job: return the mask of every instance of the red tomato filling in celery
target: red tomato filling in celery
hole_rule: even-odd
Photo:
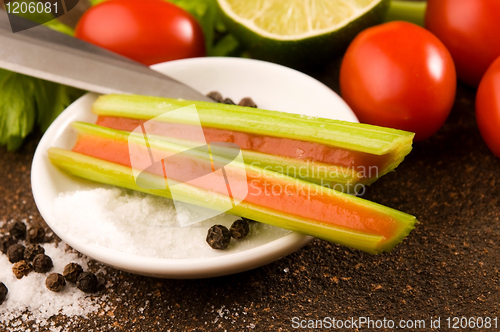
[[[351,202],[341,195],[336,195],[332,190],[327,194],[315,193],[323,187],[308,184],[292,178],[286,179],[278,178],[255,171],[246,169],[248,193],[244,200],[245,202],[324,223],[332,224],[349,229],[383,236],[388,240],[397,230],[397,221],[390,217]],[[103,138],[89,135],[81,135],[72,151],[126,166],[131,167],[128,142]],[[208,166],[190,162],[187,164],[177,165],[179,177],[196,178],[195,173]],[[209,181],[201,181],[194,185],[201,188],[211,190],[223,194],[227,193],[225,186],[216,185]],[[162,167],[147,170],[163,177]],[[177,180],[172,173],[168,173],[171,179]],[[231,172],[231,167],[225,167],[226,172]]]
[[[301,141],[292,139],[258,135],[222,129],[203,127],[206,142],[228,142],[236,144],[243,150],[249,150],[258,152],[314,162],[319,162],[344,167],[354,167],[355,171],[359,172],[360,176],[372,174],[371,168],[375,168],[378,170],[377,174],[382,171],[391,157],[389,154],[379,156],[366,153],[347,150],[318,143]],[[147,133],[182,139],[191,140],[197,129],[195,126],[183,124],[175,124],[163,122],[156,122]],[[126,118],[107,116],[99,116],[96,124],[102,126],[118,130],[132,131],[148,120]]]

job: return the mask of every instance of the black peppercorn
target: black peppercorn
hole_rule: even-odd
[[[91,293],[96,291],[98,284],[98,280],[96,276],[93,273],[89,272],[82,272],[78,277],[76,284],[77,288],[86,293]]]
[[[0,240],[0,251],[1,249],[2,253],[7,254],[8,248],[12,245],[17,243],[17,240],[12,237],[13,236],[8,235],[3,237]]]
[[[44,254],[45,252],[44,248],[42,247],[38,244],[31,244],[26,247],[24,251],[24,260],[31,262],[37,254]]]
[[[223,100],[223,96],[220,93],[216,91],[213,91],[209,93],[208,92],[207,96],[212,99],[216,102],[218,103],[222,103],[224,99]]]
[[[23,223],[19,221],[17,221],[10,226],[9,231],[10,235],[15,238],[18,239],[24,239],[26,235],[26,225]]]
[[[11,263],[15,263],[24,259],[24,253],[25,247],[22,245],[17,243],[12,245],[8,248],[7,253],[8,258]]]
[[[52,259],[48,256],[44,254],[39,254],[34,257],[32,265],[35,272],[40,273],[45,273],[51,270],[53,266],[53,264]]]
[[[34,225],[34,226],[27,230],[27,240],[31,243],[39,243],[44,242],[45,236],[45,232],[44,228],[37,225]]]
[[[223,101],[224,104],[235,105],[234,101],[229,98],[225,98]]]
[[[83,271],[83,268],[78,264],[73,262],[68,264],[64,267],[63,274],[64,278],[69,282],[73,283],[77,283],[76,282],[79,276]]]
[[[26,261],[22,260],[20,261],[15,263],[13,266],[12,270],[17,279],[21,279],[23,276],[27,276],[30,272],[32,268]]]
[[[62,274],[56,273],[50,273],[46,279],[45,284],[48,289],[54,292],[58,292],[63,289],[66,284],[66,282]]]
[[[239,219],[235,221],[234,221],[230,228],[230,232],[232,237],[236,239],[240,239],[243,238],[248,235],[249,231],[249,225],[247,221],[243,219]]]
[[[240,218],[246,221],[250,224],[257,222],[257,221],[250,219],[242,217]]]
[[[257,108],[257,106],[254,101],[250,98],[248,97],[244,97],[246,98],[241,99],[239,103],[237,104],[240,106],[250,107]]]
[[[0,305],[4,302],[8,293],[8,289],[3,282],[0,282]]]
[[[230,242],[231,236],[230,232],[225,226],[221,225],[213,225],[209,230],[206,238],[206,242],[214,249],[220,249],[222,250],[227,248]]]

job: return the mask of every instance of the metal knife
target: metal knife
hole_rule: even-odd
[[[29,20],[13,15],[9,15],[5,12],[0,10],[0,67],[12,71],[71,86],[85,90],[104,94],[113,93],[124,93],[148,95],[193,100],[208,101],[212,100],[195,90],[167,76],[157,72],[146,66],[89,43],[55,31],[41,25],[22,31],[14,33],[11,24],[19,30],[33,25]]]

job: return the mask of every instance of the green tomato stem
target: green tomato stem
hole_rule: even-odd
[[[405,21],[413,23],[423,27],[425,24],[425,13],[427,5],[427,1],[412,1],[392,0],[388,11],[385,18],[385,22],[394,21]]]

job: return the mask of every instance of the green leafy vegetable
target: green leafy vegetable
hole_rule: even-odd
[[[50,125],[61,112],[75,100],[81,96],[86,92],[75,88],[43,80],[37,79],[36,82],[36,87],[35,100],[37,108],[37,123],[42,131],[47,130]]]
[[[20,147],[25,137],[34,130],[35,122],[42,131],[46,130],[52,121],[72,102],[84,93],[84,91],[20,74],[0,69],[0,145],[6,145],[8,150],[12,151]]]
[[[227,34],[219,40],[210,50],[208,56],[240,56],[242,51],[241,45],[238,41],[232,34]]]
[[[23,139],[33,130],[36,116],[34,99],[28,97],[33,95],[35,90],[35,84],[33,78],[26,76],[1,70],[0,78],[1,76],[0,89],[1,93],[0,102],[0,145],[7,145],[7,149],[10,151],[17,149],[22,143]]]
[[[25,137],[34,130],[35,124],[44,132],[56,117],[71,103],[83,94],[81,90],[28,76],[0,69],[0,146],[5,145],[10,152],[20,147]],[[35,13],[19,13],[18,15],[44,25],[54,30],[73,36],[74,30],[56,19],[51,13]],[[18,2],[30,2],[24,0]]]

